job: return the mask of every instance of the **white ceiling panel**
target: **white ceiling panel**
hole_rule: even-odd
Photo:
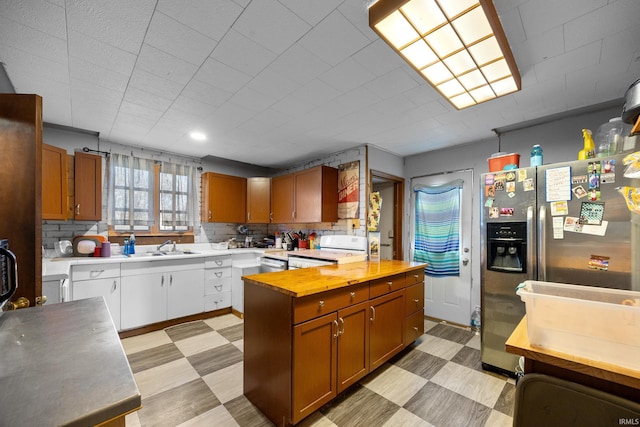
[[[458,112],[369,27],[367,7],[373,0],[157,0],[55,0],[51,1],[17,0],[0,6],[0,58],[14,87],[21,93],[37,93],[43,96],[45,122],[97,132],[103,140],[199,157],[210,155],[271,167],[285,167],[355,145],[371,144],[401,157],[496,136],[491,130],[613,101],[619,103],[629,85],[640,76],[640,0],[493,0],[523,79],[521,91]],[[191,143],[188,135],[191,130],[205,131],[209,139],[202,143]]]

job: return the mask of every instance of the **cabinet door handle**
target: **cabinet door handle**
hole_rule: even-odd
[[[117,288],[117,282],[115,279],[113,282],[112,292],[115,292]]]
[[[414,301],[416,305],[416,307],[419,306],[419,299],[414,299]]]
[[[342,326],[338,333],[340,335],[344,334],[345,328],[345,323],[343,318],[341,316],[339,319]]]
[[[212,217],[212,213],[210,209],[208,212],[208,219],[211,219]]]
[[[76,207],[76,215],[79,215],[80,213],[80,204],[77,204]]]
[[[292,219],[295,219],[296,217],[296,211],[292,211]]]
[[[101,275],[105,270],[103,269],[101,270],[91,270],[90,272],[90,276],[91,278],[95,278]]]
[[[164,274],[161,278],[161,286],[164,286],[165,278]]]
[[[354,292],[350,292],[350,296],[352,300],[355,298],[356,293]]]
[[[389,289],[391,289],[393,285],[393,282],[392,281],[388,281],[387,283],[389,287]]]
[[[320,308],[324,307],[325,302],[323,301],[325,300],[320,300],[319,302],[319,306]]]
[[[333,337],[336,338],[338,337],[339,333],[338,324],[337,320],[334,320],[333,322],[335,325],[335,331],[337,332],[333,333]]]
[[[247,215],[247,220],[250,221],[251,220],[250,216],[250,212],[248,212]]]
[[[170,275],[170,281],[169,283],[171,287],[173,281],[173,277],[171,273]]]
[[[270,212],[269,217],[271,222],[273,219],[273,212]]]
[[[370,306],[372,313],[372,317],[370,319],[371,321],[375,321],[375,308],[372,306]]]
[[[215,264],[219,266],[223,266],[222,265],[224,261],[220,260],[214,260]]]

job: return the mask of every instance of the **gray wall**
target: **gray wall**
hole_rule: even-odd
[[[410,204],[411,178],[467,169],[473,169],[473,192],[472,279],[472,307],[480,303],[480,227],[479,220],[480,210],[479,201],[480,175],[489,171],[487,159],[495,152],[520,153],[520,166],[529,166],[530,150],[534,144],[540,144],[543,149],[544,164],[577,159],[578,151],[582,149],[582,128],[588,128],[595,134],[600,125],[621,114],[622,101],[617,105],[613,102],[589,112],[576,112],[563,118],[548,118],[546,122],[534,124],[524,124],[501,130],[500,142],[497,137],[486,140],[481,140],[453,148],[434,151],[406,157],[404,159],[404,176],[406,180],[404,231],[406,237],[404,250],[405,260],[409,258],[409,248],[413,241],[410,235],[410,218],[411,210]]]

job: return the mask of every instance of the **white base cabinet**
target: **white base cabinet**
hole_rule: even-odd
[[[205,258],[205,311],[211,311],[231,307],[231,290],[232,270],[231,272],[232,259],[231,255],[209,257]]]
[[[121,303],[122,307],[121,322],[122,329],[130,329],[162,321],[204,312],[204,264],[202,259],[186,260],[182,259],[169,261],[139,262],[123,264],[122,271],[122,288]]]
[[[71,274],[72,283],[71,288],[71,300],[76,300],[100,296],[104,297],[115,326],[117,330],[121,330],[121,293],[120,270],[120,264],[85,265],[72,265]]]

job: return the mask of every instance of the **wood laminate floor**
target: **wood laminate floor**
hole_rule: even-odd
[[[425,320],[425,333],[407,349],[298,425],[304,427],[368,427],[425,426],[445,427],[470,426],[506,427],[512,425],[515,385],[512,379],[482,370],[480,358],[480,337],[471,331],[446,324]],[[168,426],[274,426],[244,396],[242,390],[243,366],[243,321],[231,314],[174,326],[164,330],[124,339],[123,345],[142,396],[142,409],[126,417],[127,427]]]

